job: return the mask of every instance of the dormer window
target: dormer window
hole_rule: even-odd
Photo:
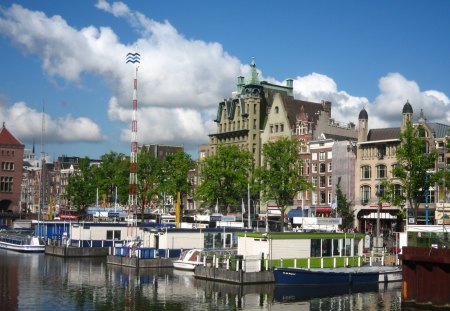
[[[279,108],[277,105],[275,108],[275,113],[278,114],[279,112]]]

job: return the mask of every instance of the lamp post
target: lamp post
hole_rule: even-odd
[[[376,230],[376,247],[379,249],[381,247],[380,242],[380,210],[382,205],[381,196],[381,185],[379,184],[375,186],[377,187],[376,195],[378,199],[377,209]]]

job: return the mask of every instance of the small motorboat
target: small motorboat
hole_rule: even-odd
[[[182,252],[179,259],[174,261],[173,264],[174,268],[182,270],[188,270],[193,271],[197,265],[201,265],[202,264],[201,257],[203,249],[192,249]]]

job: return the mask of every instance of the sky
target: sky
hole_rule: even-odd
[[[416,120],[422,108],[428,121],[450,124],[450,1],[386,0],[373,1],[367,0],[328,1],[323,0],[281,1],[258,0],[236,1],[178,0],[115,1],[97,0],[59,1],[1,0],[0,5],[0,121],[30,150],[34,144],[36,155],[44,153],[51,160],[63,155],[98,159],[101,155],[111,152],[130,154],[133,84],[136,72],[135,64],[126,63],[127,52],[138,52],[141,56],[137,69],[138,87],[137,144],[165,144],[181,146],[196,160],[199,144],[209,143],[209,134],[217,133],[215,119],[219,102],[236,90],[237,76],[247,76],[251,60],[255,60],[260,80],[285,85],[286,79],[294,79],[294,98],[317,102],[328,100],[332,102],[332,116],[336,121],[357,123],[359,112],[364,108],[369,114],[369,128],[399,127],[403,105],[409,101],[413,108]]]

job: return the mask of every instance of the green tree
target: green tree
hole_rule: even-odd
[[[336,186],[336,208],[335,212],[337,217],[342,217],[342,225],[340,226],[343,231],[348,231],[353,229],[354,217],[354,211],[351,210],[351,205],[352,205],[351,201],[348,201],[346,195],[342,191],[340,186],[341,178],[338,178],[338,182]]]
[[[90,159],[86,157],[87,158],[80,159],[78,169],[74,174],[70,176],[68,180],[68,184],[66,189],[68,198],[71,206],[76,208],[79,213],[82,208],[91,204],[95,199],[95,191],[96,185],[94,181],[94,177],[93,170],[90,164]]]
[[[150,202],[154,202],[155,204],[159,204],[160,191],[163,178],[163,166],[162,162],[157,159],[153,154],[146,152],[140,152],[138,155],[138,171],[137,175],[138,181],[137,195],[138,199],[138,205],[141,211],[141,218],[143,222],[144,220],[145,206]]]
[[[430,181],[432,184],[434,183],[438,185],[441,190],[440,191],[439,190],[440,194],[439,200],[446,200],[444,196],[447,194],[447,190],[450,185],[450,170],[449,172],[448,166],[447,159],[445,154],[450,151],[450,141],[447,141],[448,137],[447,136],[444,142],[445,143],[444,148],[443,160],[445,164],[444,169],[437,171],[435,175],[431,177]]]
[[[219,145],[215,154],[208,157],[199,163],[199,171],[200,183],[197,187],[195,195],[195,199],[202,201],[202,205],[214,206],[218,200],[221,210],[233,211],[236,206],[240,206],[240,202],[246,191],[252,166],[252,156],[248,150],[241,150],[237,145]]]
[[[192,160],[191,156],[181,150],[173,154],[167,156],[164,162],[164,173],[165,171],[164,185],[163,189],[167,194],[171,195],[175,198],[177,197],[177,193],[180,192],[182,198],[191,192],[192,188],[192,183],[188,176],[189,172],[196,167],[196,162]]]
[[[411,122],[407,122],[405,130],[400,135],[401,143],[396,153],[398,164],[393,170],[394,176],[399,177],[402,187],[402,197],[406,200],[415,220],[417,220],[418,209],[421,201],[430,185],[433,178],[430,172],[434,169],[434,165],[437,158],[437,154],[435,150],[429,150],[428,141],[424,134],[424,128],[420,126],[415,130]]]
[[[100,157],[101,162],[100,165],[93,167],[93,174],[95,187],[98,189],[99,196],[99,200],[106,200],[105,204],[111,205],[115,203],[115,193],[117,188],[117,202],[124,204],[127,202],[128,198],[129,162],[129,158],[122,153],[117,153],[112,151],[105,154]]]
[[[263,145],[262,153],[263,157],[261,167],[257,168],[255,173],[262,195],[262,200],[266,201],[271,200],[275,201],[281,213],[280,224],[284,229],[284,216],[288,206],[292,205],[294,196],[298,191],[302,191],[312,189],[312,184],[308,182],[306,178],[300,174],[302,161],[298,156],[298,147],[299,141],[294,139],[287,138],[283,138],[278,140],[269,142]]]

